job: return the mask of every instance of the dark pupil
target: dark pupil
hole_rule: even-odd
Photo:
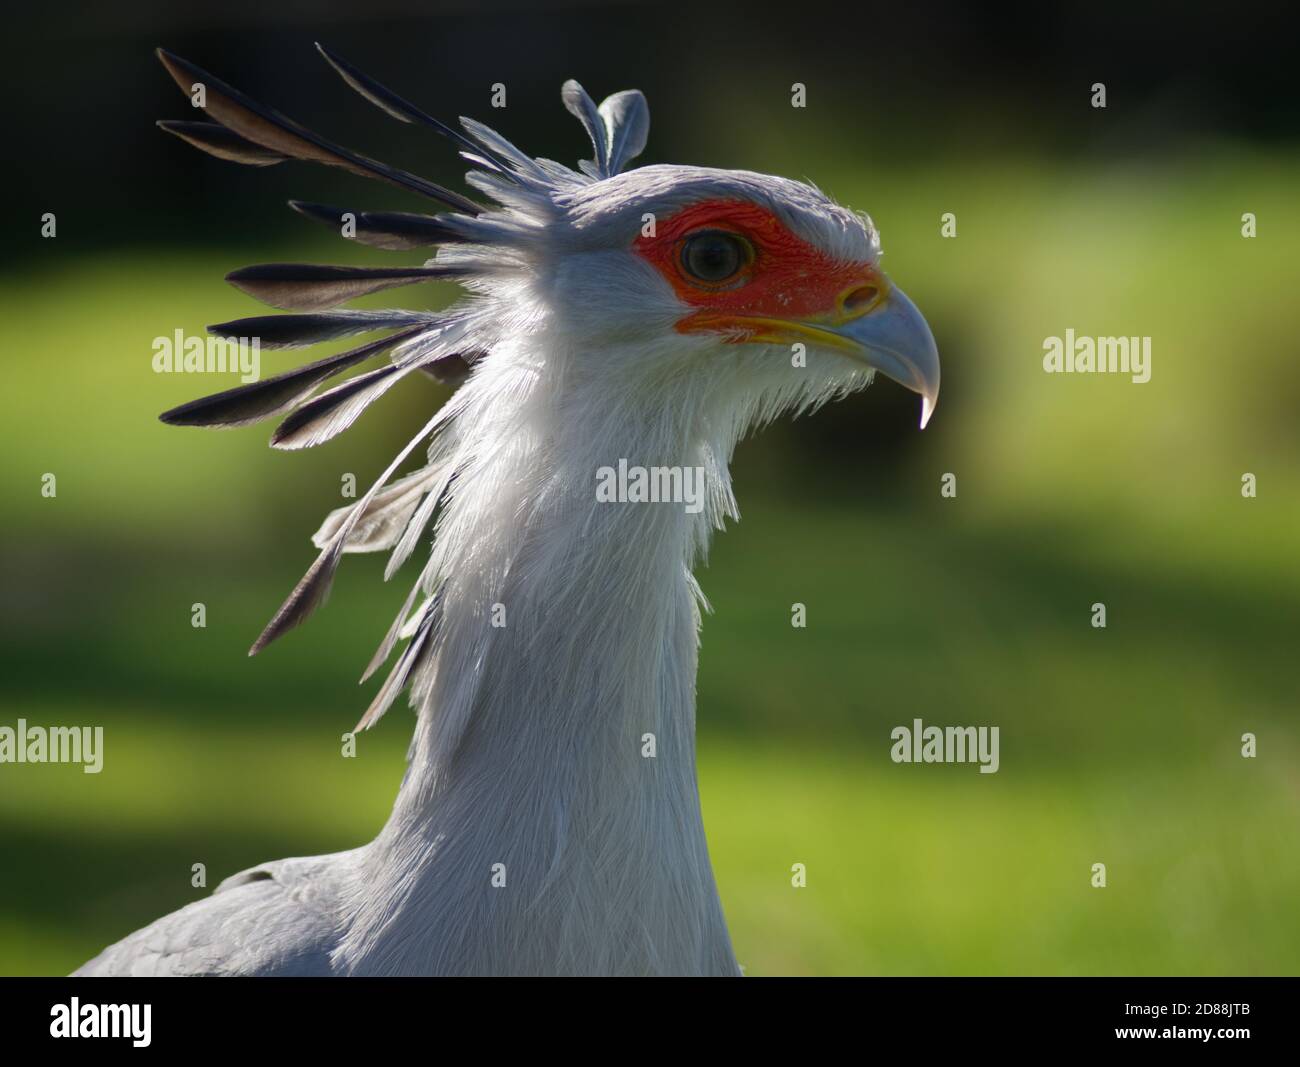
[[[741,254],[736,239],[724,234],[709,234],[691,238],[686,247],[684,257],[685,266],[692,275],[704,281],[720,281],[728,278],[738,270],[741,264]]]

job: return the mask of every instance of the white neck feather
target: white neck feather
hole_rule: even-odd
[[[433,665],[414,687],[420,711],[407,774],[387,828],[363,853],[355,889],[355,918],[338,951],[340,963],[357,973],[737,973],[709,861],[696,786],[694,735],[699,595],[690,570],[714,523],[733,510],[726,467],[735,427],[709,415],[707,398],[664,395],[664,403],[619,404],[628,389],[586,378],[559,344],[550,345],[543,377],[525,351],[497,351],[456,398],[464,407],[455,420],[456,478],[440,521],[431,566],[440,584],[442,618]],[[713,496],[702,513],[689,515],[681,503],[597,503],[596,470],[624,458],[631,465],[705,467]]]

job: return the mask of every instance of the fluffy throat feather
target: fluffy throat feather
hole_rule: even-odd
[[[697,590],[690,572],[714,529],[735,512],[726,465],[732,441],[709,439],[704,411],[677,404],[619,404],[596,384],[564,371],[569,354],[555,337],[542,334],[510,342],[494,351],[455,397],[457,411],[429,451],[435,491],[443,485],[429,558],[409,596],[400,633],[410,640],[363,723],[375,722],[404,686],[411,689],[411,703],[429,727],[429,758],[453,755],[473,719],[498,698],[484,688],[507,682],[523,703],[560,696],[591,714],[628,703],[608,685],[613,678],[642,679],[644,672],[632,660],[661,645],[675,626],[695,627]],[[651,491],[638,493],[628,473],[645,472]],[[653,693],[654,680],[645,679],[641,692]],[[422,607],[409,614],[409,605],[422,596]]]
[[[728,488],[695,514],[678,502],[600,501],[596,471],[623,458],[641,465],[697,463],[724,471],[722,443],[699,431],[717,422],[666,404],[603,409],[609,398],[566,370],[573,355],[554,337],[535,336],[493,351],[454,398],[459,410],[434,441],[429,463],[452,471],[434,529],[432,552],[415,589],[432,590],[430,626],[419,624],[401,659],[418,715],[407,770],[389,822],[361,859],[356,915],[340,956],[355,968],[439,970],[438,960],[454,960],[466,930],[527,973],[532,970],[616,972],[629,944],[662,943],[649,933],[664,915],[688,960],[718,954],[720,970],[734,969],[705,844],[695,772],[695,685],[702,600],[690,570],[731,495]],[[486,891],[478,873],[503,864],[515,892]],[[649,969],[676,973],[687,965],[667,958]],[[603,936],[580,936],[592,924]]]
[[[683,433],[682,411],[659,405],[596,412],[605,399],[569,374],[538,374],[539,357],[552,372],[573,354],[558,346],[542,351],[536,337],[493,352],[456,396],[461,409],[434,443],[430,462],[454,469],[435,525],[432,552],[416,589],[433,589],[431,627],[418,627],[403,657],[418,649],[405,674],[418,715],[406,772],[391,818],[365,854],[357,887],[358,915],[346,938],[346,958],[363,970],[378,961],[452,958],[467,929],[525,970],[542,968],[520,953],[536,953],[561,970],[616,972],[628,944],[658,942],[648,933],[664,915],[691,959],[717,951],[723,970],[733,966],[707,855],[695,776],[695,684],[702,599],[690,571],[714,521],[721,521],[723,495],[696,514],[675,502],[600,501],[596,471],[624,457],[637,464],[692,463],[724,469],[708,433]],[[502,863],[516,892],[485,891],[479,873]],[[578,935],[591,924],[606,934],[598,939]],[[664,962],[651,970],[680,971],[682,963]]]

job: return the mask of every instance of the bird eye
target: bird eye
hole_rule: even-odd
[[[710,286],[715,286],[730,281],[752,262],[752,250],[747,241],[737,235],[723,231],[704,231],[691,236],[684,242],[681,252],[681,266],[692,279]]]

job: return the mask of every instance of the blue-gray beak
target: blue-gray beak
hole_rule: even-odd
[[[927,322],[913,303],[900,288],[891,286],[881,301],[865,314],[830,329],[853,346],[837,346],[849,356],[863,362],[922,397],[921,428],[925,428],[936,406],[940,383],[940,365],[936,343]]]

